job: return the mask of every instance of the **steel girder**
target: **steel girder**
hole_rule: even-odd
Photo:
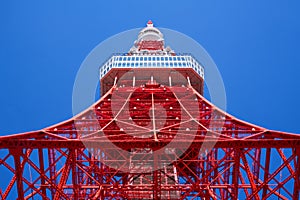
[[[299,199],[300,177],[300,135],[268,130],[240,120],[222,111],[213,105],[191,87],[168,87],[157,84],[150,85],[143,87],[114,87],[92,106],[78,115],[62,123],[37,131],[0,137],[0,172],[5,175],[0,184],[0,199],[13,199],[17,193],[18,199],[172,199]],[[154,153],[166,147],[170,152],[163,154]],[[210,151],[201,151],[204,145],[213,147]],[[199,113],[195,117],[193,112],[198,109]],[[113,98],[119,103],[113,106]],[[153,170],[146,170],[147,166]]]

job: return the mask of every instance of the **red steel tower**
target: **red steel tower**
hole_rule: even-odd
[[[146,27],[140,31],[138,38],[129,52],[125,54],[113,55],[100,69],[101,98],[93,105],[71,119],[41,130],[0,137],[0,199],[40,199],[207,199],[299,199],[300,181],[300,135],[269,130],[240,120],[222,111],[203,97],[204,73],[203,66],[190,54],[177,54],[169,47],[165,47],[162,33],[149,21]]]

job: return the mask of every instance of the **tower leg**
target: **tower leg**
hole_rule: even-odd
[[[295,175],[294,190],[294,195],[293,193],[294,199],[299,199],[300,185],[300,149],[296,147],[294,152],[296,153],[297,158],[295,171]]]
[[[22,149],[10,149],[10,153],[13,155],[14,159],[15,167],[15,171],[17,186],[18,197],[17,199],[19,200],[24,199],[23,181],[22,179],[23,169],[23,165],[21,165],[21,161]]]

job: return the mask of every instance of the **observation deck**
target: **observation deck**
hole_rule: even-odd
[[[99,72],[101,91],[101,95],[103,95],[116,84],[120,84],[123,86],[140,86],[144,84],[149,80],[154,80],[159,83],[170,87],[175,86],[191,86],[197,90],[201,94],[203,94],[204,72],[204,66],[199,62],[190,54],[176,54],[169,46],[165,46],[163,35],[160,30],[153,26],[152,21],[149,21],[146,27],[139,32],[137,39],[128,53],[120,54],[114,54],[100,67]],[[184,78],[187,81],[183,81]]]
[[[185,77],[186,83],[179,82],[180,84],[185,86],[190,85],[194,87],[200,94],[203,94],[204,71],[204,67],[190,54],[182,54],[178,55],[142,53],[134,54],[126,53],[128,54],[116,54],[112,56],[101,66],[99,71],[100,75],[101,95],[103,95],[122,78],[128,79],[126,84],[136,85],[136,81],[141,79],[146,80],[150,80],[152,76],[155,80],[159,80],[160,83],[170,86],[178,85],[178,73]],[[127,82],[133,80],[129,83]],[[156,74],[156,76],[152,75]]]

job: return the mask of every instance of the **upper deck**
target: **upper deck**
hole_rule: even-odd
[[[121,79],[123,78],[122,85],[130,84],[138,87],[145,84],[149,80],[155,80],[158,84],[167,85],[170,87],[175,85],[186,86],[192,86],[201,94],[203,94],[204,68],[191,54],[179,54],[174,52],[169,46],[165,46],[163,35],[161,31],[152,25],[153,24],[150,20],[146,27],[141,30],[136,40],[128,53],[120,54],[114,54],[100,67],[99,72],[101,84],[101,94],[104,94]]]
[[[102,79],[110,70],[114,68],[114,69],[143,68],[187,68],[193,69],[203,80],[204,78],[204,67],[190,54],[170,55],[164,54],[166,55],[160,55],[154,54],[152,55],[140,53],[141,54],[131,54],[128,53],[124,54],[117,54],[110,57],[100,68],[100,79]]]

